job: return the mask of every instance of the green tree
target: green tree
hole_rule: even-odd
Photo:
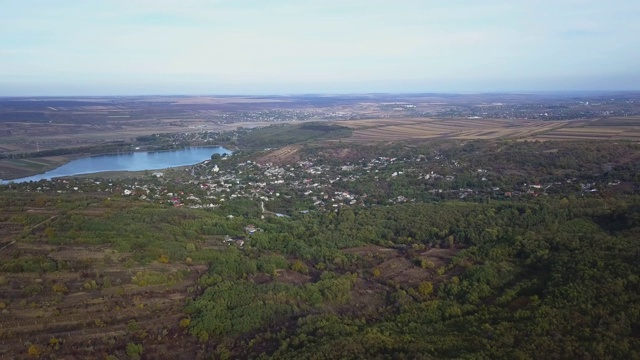
[[[433,292],[433,285],[431,282],[425,281],[423,282],[421,282],[418,287],[418,291],[421,295],[426,297],[427,296],[431,295]]]
[[[308,272],[308,268],[306,264],[300,260],[295,260],[292,264],[291,266],[291,270],[305,274],[309,273]]]
[[[128,356],[132,359],[139,359],[142,354],[143,354],[143,348],[142,344],[138,344],[131,342],[129,342],[126,347],[126,352]]]

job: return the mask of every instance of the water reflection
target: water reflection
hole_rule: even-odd
[[[111,171],[134,171],[151,170],[190,165],[198,163],[209,159],[215,153],[221,154],[230,153],[230,151],[222,147],[192,147],[179,150],[154,152],[137,152],[133,153],[101,155],[78,159],[45,173],[27,177],[7,181],[3,180],[2,183],[15,182],[15,183],[41,180],[59,177],[93,173]]]

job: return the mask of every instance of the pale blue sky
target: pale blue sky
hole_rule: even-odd
[[[640,90],[640,0],[630,0],[260,0],[0,0],[0,96],[29,95],[230,94],[388,92],[472,92],[585,90]]]

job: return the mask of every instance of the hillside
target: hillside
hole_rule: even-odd
[[[357,143],[335,141],[332,133],[345,134],[345,129],[310,126],[287,138],[275,149],[261,150],[280,128],[250,131],[244,141],[261,144],[183,171],[168,170],[163,177],[113,178],[85,177],[0,186],[0,304],[1,357],[21,358],[224,358],[296,359],[566,358],[640,358],[640,258],[640,197],[638,193],[638,145],[630,142],[521,142],[500,140]],[[285,144],[296,156],[277,156]]]

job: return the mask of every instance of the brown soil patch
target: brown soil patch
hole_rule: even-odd
[[[440,277],[437,273],[439,268],[446,266],[450,263],[451,259],[460,249],[431,249],[418,254],[417,258],[429,261],[430,265],[426,268],[419,266],[414,262],[417,256],[408,254],[404,255],[400,252],[395,250],[376,246],[345,249],[344,251],[353,254],[357,254],[366,259],[370,259],[369,277],[367,278],[371,281],[393,286],[414,287],[424,281],[438,282]],[[461,273],[465,270],[459,266],[442,275],[444,279]],[[370,275],[374,273],[374,269],[379,272],[378,277]]]
[[[412,287],[419,285],[421,281],[432,280],[437,276],[435,270],[429,270],[425,269],[415,266],[413,266],[395,274],[391,278],[394,282],[394,283]]]
[[[348,304],[338,311],[358,314],[375,313],[386,304],[386,295],[388,288],[382,284],[357,278],[351,293],[351,299]]]
[[[0,286],[0,300],[6,306],[0,313],[0,340],[4,343],[0,350],[0,358],[26,358],[29,342],[40,348],[45,359],[54,354],[56,358],[103,358],[108,354],[117,354],[120,359],[126,357],[124,350],[128,342],[144,343],[145,354],[151,358],[181,358],[185,354],[192,356],[198,352],[197,341],[178,326],[180,319],[187,316],[182,311],[186,298],[194,297],[197,279],[207,269],[206,265],[188,266],[182,263],[154,264],[126,268],[121,261],[130,254],[116,254],[107,246],[57,246],[35,243],[15,243],[16,249],[26,256],[45,256],[72,263],[82,259],[83,265],[82,270],[75,271],[0,273],[4,281]],[[172,275],[178,280],[163,284],[143,286],[133,283],[133,278],[140,271]],[[52,337],[63,340],[59,350],[53,350],[47,345]],[[128,326],[133,320],[140,330],[132,331]],[[110,262],[103,261],[104,255],[110,255]],[[163,349],[163,353],[154,353],[154,349]]]
[[[413,263],[405,258],[395,258],[388,260],[377,266],[381,273],[380,278],[385,279],[392,279],[396,278],[403,272],[404,272],[416,266]]]
[[[277,165],[292,164],[298,161],[300,161],[300,157],[298,153],[301,147],[300,145],[291,145],[275,150],[271,151],[263,155],[256,160],[258,163],[263,164],[272,163]]]
[[[58,261],[66,261],[89,260],[95,261],[96,260],[102,260],[106,258],[104,257],[118,258],[119,254],[116,252],[107,248],[88,249],[85,247],[62,247],[57,251],[51,252],[48,256],[52,259]]]
[[[361,154],[356,150],[349,148],[342,148],[340,149],[330,148],[319,152],[318,156],[332,160],[353,161],[357,160],[361,158]]]
[[[291,270],[285,269],[279,269],[276,273],[275,281],[283,282],[296,285],[300,285],[311,282],[311,276],[299,273]]]
[[[392,256],[396,254],[396,250],[375,245],[370,245],[368,246],[358,247],[342,249],[343,252],[350,254],[356,254],[361,256],[365,256],[377,254],[381,254],[387,256]]]
[[[434,263],[436,268],[448,264],[450,260],[460,249],[441,249],[433,248],[420,254],[420,257],[430,261]]]

